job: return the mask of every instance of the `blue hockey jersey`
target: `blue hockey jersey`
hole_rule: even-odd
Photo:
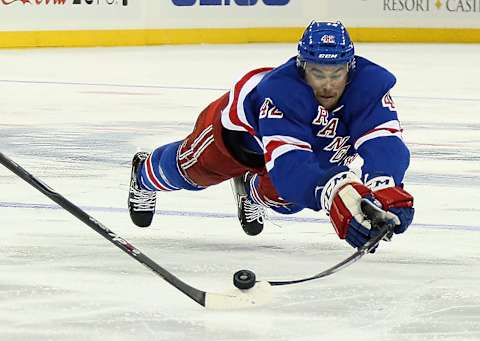
[[[402,139],[402,132],[395,106],[389,92],[396,82],[395,78],[390,72],[378,65],[364,58],[356,56],[356,67],[350,71],[349,80],[336,109],[329,111],[322,107],[316,98],[312,89],[304,80],[296,65],[295,56],[277,68],[264,68],[251,71],[238,80],[230,92],[228,105],[222,112],[222,123],[224,127],[231,130],[247,132],[245,142],[246,147],[264,154],[266,168],[277,191],[285,201],[316,210],[321,209],[316,188],[323,185],[334,173],[345,170],[354,158],[364,161],[359,170],[361,179],[365,183],[374,178],[391,177],[397,185],[401,183],[409,163],[410,154]]]

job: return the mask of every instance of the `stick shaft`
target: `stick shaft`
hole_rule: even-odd
[[[48,197],[53,201],[87,225],[130,256],[138,262],[142,264],[157,274],[167,282],[199,304],[205,307],[205,297],[206,293],[191,286],[181,280],[167,270],[159,265],[126,240],[119,236],[97,220],[92,217],[61,195],[13,161],[0,152],[0,163],[29,184]]]

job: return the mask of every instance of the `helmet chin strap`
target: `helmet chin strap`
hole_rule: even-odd
[[[301,60],[297,55],[296,62],[296,64],[297,68],[300,72],[303,78],[305,75],[306,62]]]
[[[355,68],[356,64],[356,61],[354,56],[352,60],[352,61],[348,63],[347,64],[348,78],[346,84],[347,86],[351,81],[351,75]]]

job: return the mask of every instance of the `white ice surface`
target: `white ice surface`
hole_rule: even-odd
[[[399,80],[393,92],[413,158],[405,181],[416,200],[417,215],[410,230],[338,274],[309,284],[274,289],[273,303],[254,309],[229,312],[208,312],[132,259],[0,165],[0,340],[5,341],[42,340],[224,340],[386,340],[480,340],[480,88],[479,45],[405,45],[357,44],[357,52],[391,69]],[[148,150],[188,135],[199,110],[226,90],[236,76],[253,67],[278,65],[295,52],[295,45],[276,45],[204,46],[172,46],[136,48],[54,49],[0,51],[0,150],[143,251],[148,256],[193,286],[213,292],[231,289],[231,274],[242,268],[253,269],[260,280],[293,279],[315,274],[348,256],[353,250],[339,240],[323,214],[305,211],[287,220],[278,215],[257,238],[244,235],[235,217],[235,207],[227,183],[196,193],[183,191],[159,195],[155,222],[150,229],[134,229],[125,210],[131,157],[138,148]]]

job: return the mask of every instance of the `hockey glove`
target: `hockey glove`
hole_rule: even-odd
[[[406,191],[400,186],[388,187],[376,190],[373,186],[369,186],[373,191],[374,198],[380,202],[383,209],[394,214],[398,219],[398,223],[394,230],[395,235],[405,232],[413,220],[414,213],[413,202],[413,196]]]
[[[366,198],[378,206],[386,210],[391,214],[390,218],[394,220],[396,225],[393,233],[401,233],[405,231],[413,218],[413,200],[412,196],[399,187],[391,187],[379,189],[378,191],[373,191],[368,187],[361,183],[360,179],[352,172],[347,171],[336,174],[326,183],[322,191],[321,198],[321,207],[329,214],[331,222],[340,238],[345,240],[353,247],[357,248],[363,246],[378,230],[372,230],[370,222],[361,209],[360,203],[362,198]]]

